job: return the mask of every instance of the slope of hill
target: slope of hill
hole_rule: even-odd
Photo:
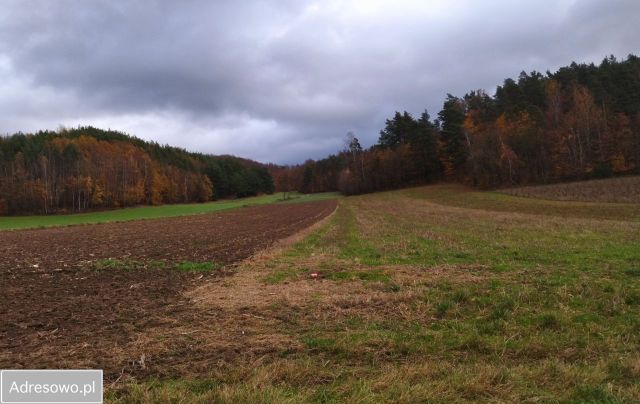
[[[592,180],[588,181],[573,182],[543,185],[512,188],[501,190],[504,193],[516,196],[553,200],[570,201],[603,202],[626,203],[640,203],[640,176],[632,176],[630,177],[624,177]]]
[[[219,198],[249,196],[261,193],[272,193],[274,189],[272,178],[264,166],[256,162],[231,156],[215,156],[188,152],[183,149],[146,141],[115,131],[105,131],[90,126],[56,131],[43,131],[33,134],[17,134],[4,138],[0,137],[0,214],[48,213],[81,211],[139,205],[152,205],[176,203],[203,202]]]

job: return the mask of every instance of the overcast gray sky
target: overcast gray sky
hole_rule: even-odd
[[[598,63],[609,54],[624,59],[629,53],[640,54],[640,0],[436,1],[249,1],[60,1],[2,0],[0,7],[0,133],[27,132],[64,126],[88,125],[121,130],[142,138],[214,154],[233,154],[266,162],[293,163],[324,156],[341,148],[344,135],[352,130],[366,147],[374,143],[385,120],[396,110],[408,110],[416,115],[426,108],[435,117],[447,92],[457,95],[481,88],[493,93],[496,85],[524,70],[552,71],[573,61]]]

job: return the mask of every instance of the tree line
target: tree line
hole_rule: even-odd
[[[116,131],[106,131],[91,127],[80,127],[73,129],[61,129],[57,131],[43,131],[33,134],[18,133],[8,137],[0,137],[0,214],[78,212],[93,209],[177,203],[204,202],[220,198],[241,197],[274,192],[274,182],[266,167],[253,161],[229,156],[214,156],[188,152],[182,149],[145,141]]]
[[[297,166],[269,166],[279,191],[286,188],[307,192],[338,191],[348,194],[369,192],[443,180],[458,181],[484,188],[595,178],[640,173],[640,58],[630,55],[620,62],[612,56],[605,59],[598,65],[573,63],[553,73],[522,72],[517,79],[505,79],[492,97],[483,90],[473,90],[461,97],[448,94],[436,119],[432,119],[426,111],[416,118],[407,112],[398,112],[387,120],[376,144],[365,150],[353,133],[346,136],[344,149],[338,153],[317,161],[309,160]]]

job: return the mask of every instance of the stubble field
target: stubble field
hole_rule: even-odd
[[[545,185],[519,187],[519,188],[504,189],[502,192],[516,196],[530,197],[552,200],[599,202],[640,203],[640,177],[636,176],[602,179]]]

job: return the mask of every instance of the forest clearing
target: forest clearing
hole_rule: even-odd
[[[441,400],[551,401],[558,400],[627,402],[640,400],[640,235],[639,205],[538,200],[473,190],[459,185],[435,185],[344,198],[332,200],[290,205],[276,204],[197,216],[73,227],[2,232],[2,295],[15,303],[2,309],[0,368],[96,367],[105,369],[106,402],[359,402]]]

